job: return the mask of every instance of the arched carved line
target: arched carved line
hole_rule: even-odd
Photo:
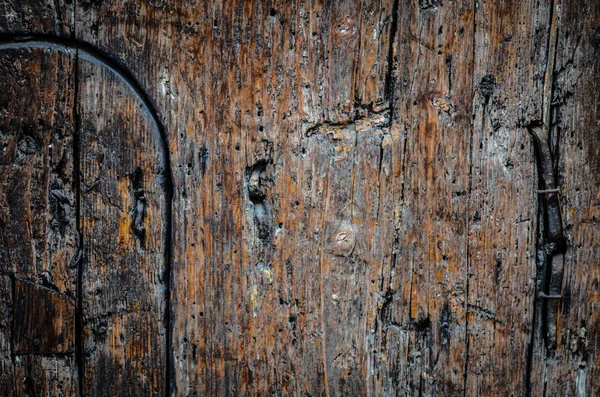
[[[172,325],[171,320],[171,289],[173,248],[172,239],[172,224],[173,198],[175,187],[171,165],[167,131],[151,98],[137,81],[128,69],[99,49],[88,43],[76,39],[43,35],[14,35],[0,34],[0,50],[41,48],[75,54],[79,58],[104,67],[109,70],[123,82],[135,95],[142,103],[145,110],[152,120],[159,135],[159,139],[162,149],[162,157],[164,165],[163,185],[167,206],[166,210],[165,263],[166,268],[165,281],[165,293],[166,307],[165,311],[166,345],[166,367],[165,375],[167,383],[166,395],[170,395],[172,387],[171,381],[173,368],[171,354]]]
[[[150,97],[127,69],[111,58],[107,54],[87,43],[72,39],[47,36],[12,36],[0,35],[0,50],[19,49],[43,48],[70,53],[77,53],[79,58],[89,61],[89,62],[103,66],[113,73],[132,90],[135,95],[143,104],[145,109],[148,113],[161,137],[165,167],[165,188],[173,193],[174,187],[170,164],[170,153],[168,147],[166,130]]]

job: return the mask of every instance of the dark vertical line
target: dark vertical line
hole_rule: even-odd
[[[174,288],[173,284],[174,240],[175,242],[173,222],[173,208],[175,189],[175,184],[174,177],[171,165],[171,155],[169,147],[169,137],[165,123],[159,112],[156,104],[137,82],[136,78],[131,75],[128,69],[123,69],[123,75],[129,84],[133,84],[141,99],[145,104],[153,119],[158,130],[163,153],[162,159],[164,164],[163,175],[164,176],[163,185],[165,196],[165,219],[166,225],[165,230],[163,260],[165,268],[164,273],[164,289],[165,309],[163,321],[165,332],[165,375],[164,384],[166,397],[171,396],[176,388],[175,381],[175,369],[172,349],[173,343],[173,324],[172,293]]]
[[[81,196],[82,192],[81,185],[83,182],[81,164],[81,120],[79,112],[79,50],[77,47],[75,52],[74,73],[74,123],[73,146],[74,176],[73,180],[76,197],[76,213],[77,231],[79,240],[77,254],[76,307],[75,332],[75,353],[78,376],[79,397],[84,396],[84,383],[85,367],[83,347],[83,300],[82,291],[84,262],[84,247],[83,224],[81,210]]]
[[[390,132],[394,122],[394,81],[393,77],[394,65],[394,44],[396,39],[398,28],[399,0],[394,0],[391,11],[390,35],[389,39],[387,59],[387,67],[384,85],[384,99],[389,101],[389,120],[388,125]],[[391,299],[393,299],[390,287],[392,280],[392,276],[397,260],[397,247],[399,244],[396,231],[394,231],[394,239],[391,246],[391,253],[388,285],[385,294],[387,302],[388,293]],[[375,327],[380,321],[382,334],[381,345],[380,349],[384,350],[387,344],[387,326],[386,322],[390,322],[391,318],[391,310],[381,310],[378,314],[379,319],[375,319]],[[380,154],[378,170],[378,181],[381,187],[381,172],[384,152],[383,145],[383,136],[380,145]],[[384,278],[383,271],[385,266],[382,265],[382,270],[379,289],[382,293],[384,290]],[[403,200],[404,192],[404,182],[403,180],[401,196]],[[406,154],[406,139],[404,142],[404,157]],[[381,189],[379,186],[379,201],[381,204]],[[404,168],[402,168],[402,178],[404,178]],[[405,157],[402,158],[403,166]],[[380,210],[378,207],[378,215]],[[412,292],[410,297],[412,300]]]
[[[556,59],[557,40],[558,36],[557,32],[558,26],[555,31],[554,9],[556,5],[556,1],[552,1],[549,18],[548,30],[548,38],[546,44],[547,50],[544,77],[544,84],[542,92],[542,116],[541,121],[548,127],[548,131],[550,131],[551,117],[550,113],[553,91],[550,92],[550,98],[546,98],[546,84],[548,83],[548,79],[552,80],[550,83],[551,91],[554,84],[554,71]],[[550,58],[551,54],[553,55],[552,59]],[[554,37],[554,43],[552,42]],[[552,73],[549,76],[548,73]]]
[[[85,369],[83,333],[83,288],[84,254],[83,223],[81,211],[81,185],[83,181],[81,165],[81,120],[79,112],[79,47],[75,43],[74,82],[73,108],[74,120],[73,147],[74,175],[73,181],[75,185],[76,203],[76,213],[77,231],[79,240],[77,254],[76,305],[75,332],[75,357],[78,376],[78,396],[84,397],[84,387]],[[73,24],[71,34],[71,39],[75,40],[76,34],[77,8],[77,0],[73,0]]]
[[[469,305],[470,274],[471,256],[469,239],[470,237],[470,218],[473,178],[473,149],[475,130],[475,112],[473,112],[472,120],[471,133],[469,140],[469,169],[468,188],[466,218],[466,271],[465,300],[464,306],[465,314],[465,348],[463,396],[467,397],[468,375],[468,367],[470,355],[469,326],[469,315],[468,311]],[[472,16],[473,20],[473,37],[471,67],[471,105],[474,110],[475,103],[475,66],[477,49],[476,44],[477,21],[476,16],[478,5],[477,0],[474,0]]]
[[[559,28],[557,25],[554,40],[554,53],[551,76],[550,101],[548,108],[549,115],[548,116],[548,137],[551,149],[552,157],[554,161],[553,165],[556,177],[556,183],[560,184],[559,164],[560,162],[560,128],[554,128],[555,120],[558,122],[560,116],[558,113],[559,106],[554,106],[552,105],[556,92],[556,70],[558,46]]]
[[[385,80],[385,98],[389,100],[390,116],[390,125],[393,125],[394,109],[394,82],[393,78],[394,60],[394,43],[395,43],[398,26],[399,0],[394,0],[391,13],[390,37],[388,49],[387,62],[387,68]]]
[[[165,271],[165,350],[165,397],[171,396],[176,388],[175,381],[175,367],[172,347],[173,345],[173,322],[172,293],[174,288],[173,284],[174,242],[175,240],[173,224],[173,208],[175,189],[175,182],[173,172],[171,166],[171,158],[167,128],[164,121],[160,116],[158,110],[158,106],[147,96],[147,101],[149,104],[159,130],[163,151],[165,182],[166,206],[166,230],[164,255]]]
[[[166,360],[165,365],[165,396],[170,396],[173,390],[173,373],[174,367],[172,353],[172,339],[173,331],[171,301],[172,285],[173,259],[173,233],[172,218],[173,206],[174,186],[173,177],[170,166],[170,155],[166,132],[164,128],[163,124],[159,124],[163,129],[162,133],[165,156],[166,190],[165,188],[166,198],[166,207],[165,211],[166,225],[165,248],[164,252],[165,274],[165,316],[164,314]]]
[[[352,108],[353,118],[358,114],[358,109],[361,105],[363,99],[359,96],[360,84],[360,70],[361,63],[360,54],[362,50],[362,37],[363,33],[362,29],[363,18],[362,5],[362,1],[360,1],[357,7],[358,19],[357,24],[360,28],[359,27],[358,40],[358,44],[355,49],[354,60],[352,74],[352,95],[354,99],[354,103]]]
[[[528,397],[532,396],[531,376],[533,365],[533,358],[536,334],[540,327],[541,319],[542,315],[541,311],[543,303],[537,299],[537,294],[538,290],[544,290],[545,276],[544,272],[545,268],[545,258],[539,254],[543,252],[544,240],[544,229],[543,208],[542,197],[537,195],[538,206],[536,211],[537,215],[536,240],[536,280],[534,294],[533,307],[532,324],[530,338],[527,349],[527,361],[525,377],[525,388],[524,395]],[[542,189],[541,178],[538,178],[536,189]],[[540,168],[538,162],[538,170]]]

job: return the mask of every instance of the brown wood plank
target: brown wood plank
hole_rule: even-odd
[[[474,86],[474,119],[472,147],[472,184],[469,197],[469,255],[468,334],[469,352],[467,366],[467,389],[475,395],[490,396],[501,394],[522,395],[527,392],[528,352],[534,330],[534,306],[536,290],[536,257],[537,192],[536,165],[531,138],[526,128],[531,121],[543,119],[545,76],[552,11],[552,2],[520,2],[518,7],[510,3],[480,2],[475,14],[475,62],[473,74]]]
[[[58,52],[50,48],[12,48],[3,43],[0,47],[0,89],[4,94],[0,98],[0,273],[3,277],[1,306],[4,319],[0,327],[2,352],[2,369],[0,384],[15,395],[26,395],[23,385],[31,380],[46,376],[56,364],[64,368],[63,382],[52,386],[58,395],[75,395],[77,391],[77,376],[73,353],[75,336],[74,317],[76,270],[73,264],[77,256],[76,197],[73,181],[73,132],[74,52]],[[36,387],[40,395],[50,395],[50,382]],[[51,354],[61,354],[56,360],[43,357]],[[26,372],[22,370],[22,362],[31,362]]]
[[[82,272],[83,337],[85,364],[84,393],[88,395],[162,395],[166,385],[166,344],[165,315],[168,268],[166,261],[167,221],[167,167],[159,129],[147,104],[138,95],[138,89],[108,65],[83,54],[79,62],[78,111],[80,117],[81,195],[81,210],[84,250]]]
[[[382,269],[379,284],[380,309],[375,339],[381,350],[376,356],[379,374],[374,386],[378,394],[460,395],[464,393],[464,364],[467,352],[465,342],[468,202],[469,174],[472,92],[472,82],[468,73],[472,69],[473,53],[473,2],[428,2],[400,1],[399,8],[394,77],[393,139],[392,160],[394,193],[391,197],[394,206],[395,230],[392,254]]]
[[[598,194],[600,162],[596,109],[600,11],[593,1],[550,0],[538,2],[375,0],[325,2],[247,1],[43,1],[0,1],[0,33],[40,33],[74,37],[98,47],[107,57],[81,49],[75,86],[74,51],[67,48],[0,51],[0,87],[0,115],[0,187],[0,395],[75,395],[77,388],[74,315],[77,263],[76,192],[80,188],[83,239],[82,286],[84,395],[547,395],[594,395],[600,388],[595,362],[598,348]],[[547,351],[542,336],[543,307],[536,303],[536,232],[540,225],[535,154],[525,126],[535,119],[548,123],[557,160],[565,227],[569,244],[559,318],[559,346]],[[174,176],[172,278],[169,263],[169,169],[159,119],[164,121]],[[80,140],[73,155],[73,103],[77,90]],[[79,187],[75,185],[75,156],[83,169]]]
[[[303,168],[313,171],[305,175],[305,189],[311,198],[311,205],[318,205],[321,222],[309,222],[308,233],[310,246],[317,248],[313,257],[320,269],[322,291],[320,302],[323,322],[319,336],[326,359],[326,366],[323,376],[326,395],[337,395],[363,393],[367,390],[368,373],[367,358],[367,275],[375,264],[373,259],[378,255],[372,251],[373,235],[377,232],[379,159],[382,142],[389,129],[389,113],[369,115],[347,125],[337,126],[325,125],[308,132],[308,136]],[[393,221],[386,225],[393,228]]]
[[[28,354],[46,355],[51,354],[72,354],[75,350],[75,306],[73,300],[58,294],[44,287],[40,287],[20,280],[15,280],[13,303],[13,354],[19,355]]]
[[[322,331],[321,292],[318,263],[310,255],[306,234],[323,219],[316,209],[304,206],[302,186],[304,161],[300,156],[305,130],[324,122],[347,122],[355,117],[355,109],[384,103],[391,7],[390,2],[355,2],[313,3],[236,1],[232,3],[212,2],[176,2],[153,5],[112,1],[97,7],[89,5],[78,8],[78,35],[123,61],[150,93],[164,115],[172,153],[176,189],[174,201],[173,347],[174,391],[178,396],[196,393],[220,395],[232,394],[265,395],[276,393],[319,394],[323,391],[322,371],[326,360],[319,335]],[[262,203],[253,203],[247,191],[246,174],[262,166],[274,181]]]
[[[598,285],[600,278],[600,149],[598,94],[600,87],[600,33],[598,23],[600,19],[600,3],[591,1],[558,1],[556,7],[555,59],[549,65],[552,69],[552,84],[548,87],[550,139],[554,153],[560,191],[563,222],[568,242],[565,258],[564,275],[558,320],[557,350],[547,351],[542,338],[537,338],[533,351],[531,375],[532,396],[568,395],[573,396],[596,396],[600,390],[600,370],[597,364],[600,351],[600,323],[598,311],[599,298]]]
[[[3,96],[0,105],[3,109],[0,165],[2,169],[2,224],[2,272],[40,284],[75,297],[75,270],[69,266],[76,250],[77,238],[75,219],[75,193],[72,185],[73,155],[71,147],[73,137],[72,100],[72,71],[73,55],[40,49],[1,50],[3,75],[2,88],[3,92],[12,94]]]
[[[11,346],[12,310],[12,300],[13,280],[8,276],[0,275],[0,389],[6,395],[12,395],[16,393],[15,388],[15,364],[12,358]]]

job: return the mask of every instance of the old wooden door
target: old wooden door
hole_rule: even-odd
[[[599,396],[600,387],[600,2],[596,0],[387,0],[289,1],[267,0],[0,0],[0,396]],[[552,204],[562,211],[564,276],[554,299],[542,297],[556,247],[547,238]],[[545,123],[554,186],[547,185],[528,125]]]

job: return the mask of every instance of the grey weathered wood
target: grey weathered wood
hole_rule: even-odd
[[[20,34],[47,34],[68,37],[72,34],[74,23],[74,4],[79,1],[67,0],[20,0],[16,1],[8,0],[4,0],[0,5],[0,32],[7,35]]]

